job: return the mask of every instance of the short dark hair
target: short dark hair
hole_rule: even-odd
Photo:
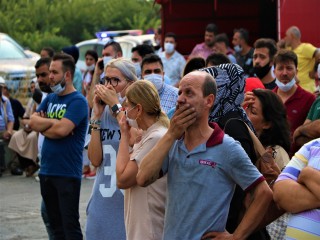
[[[249,34],[248,30],[244,28],[239,28],[241,29],[236,29],[235,28],[234,33],[238,32],[240,34],[240,38],[244,40],[245,40],[245,41],[248,45],[249,41]]]
[[[215,42],[221,42],[225,43],[225,44],[228,48],[230,44],[229,41],[229,39],[226,33],[222,33],[215,36]]]
[[[184,76],[189,73],[195,70],[197,70],[205,67],[205,60],[201,57],[197,57],[190,59],[186,64],[183,72],[183,76]]]
[[[210,54],[207,58],[206,61],[206,65],[207,67],[209,63],[214,66],[226,63],[231,63],[230,59],[224,54],[222,53],[212,53],[214,54]]]
[[[47,57],[44,58],[41,58],[36,62],[35,67],[37,69],[43,65],[47,65],[49,69],[51,61],[51,58]]]
[[[172,32],[169,32],[165,34],[165,38],[169,37],[174,38],[175,42],[177,41],[177,35],[176,34]]]
[[[122,56],[122,53],[123,55],[122,49],[119,43],[112,40],[112,41],[109,42],[104,45],[103,49],[108,48],[106,47],[112,46],[113,50],[117,53],[120,52]]]
[[[68,71],[72,72],[71,73],[72,78],[74,75],[75,67],[75,63],[74,59],[71,55],[63,53],[57,53],[53,56],[52,61],[61,61],[62,63],[62,67],[64,72]]]
[[[161,58],[156,54],[147,54],[143,59],[141,65],[141,69],[143,69],[143,66],[146,64],[154,63],[159,62],[162,68],[163,71],[163,64]]]
[[[131,52],[133,53],[133,52],[137,51],[139,55],[143,58],[148,54],[150,54],[154,53],[154,51],[152,47],[152,46],[145,44],[141,44],[143,45],[137,45],[136,47],[132,48]]]
[[[280,49],[276,55],[275,54],[274,61],[274,66],[279,63],[284,63],[292,61],[295,65],[296,69],[298,64],[298,59],[296,54],[292,51],[284,49]]]
[[[89,55],[93,57],[95,60],[96,63],[98,60],[98,55],[96,51],[94,50],[89,49],[89,50],[86,51],[85,56]]]
[[[214,94],[212,95],[216,96],[217,90],[217,85],[215,80],[211,74],[207,73],[205,77],[205,79],[202,88],[203,92],[203,96],[205,97],[211,94]]]
[[[203,94],[204,97],[209,96],[211,94],[213,94],[215,98],[216,97],[217,91],[217,86],[216,82],[214,78],[211,74],[207,73],[205,77],[204,82],[202,86],[202,90]],[[214,102],[210,109],[210,113],[212,111],[214,107]]]
[[[50,57],[51,59],[53,57],[55,52],[53,48],[49,47],[43,47],[42,50],[46,51]]]
[[[214,33],[214,35],[217,35],[218,33],[218,27],[213,23],[211,23],[207,25],[205,31],[207,32]]]
[[[274,57],[277,52],[277,48],[275,40],[274,40],[270,38],[261,38],[257,40],[256,40],[254,44],[254,48],[267,48],[269,51],[269,56],[270,60],[273,60]]]

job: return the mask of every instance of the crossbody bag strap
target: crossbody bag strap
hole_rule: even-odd
[[[247,127],[251,138],[253,142],[255,150],[257,154],[257,156],[262,156],[266,150],[265,149],[258,138],[257,137],[250,128],[246,123],[246,125]]]

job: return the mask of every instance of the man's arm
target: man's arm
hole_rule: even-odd
[[[301,171],[298,179],[298,183],[305,185],[306,187],[318,200],[320,203],[320,190],[319,192],[320,186],[320,171],[312,167],[308,167],[308,166]]]
[[[314,53],[315,62],[320,62],[320,50],[318,49],[316,49]]]
[[[7,123],[6,130],[3,135],[4,139],[10,139],[13,134],[13,130],[14,122],[12,121],[8,121]]]
[[[293,138],[297,145],[298,144],[300,146],[313,139],[320,137],[320,119],[317,119],[317,120],[310,122],[306,120],[305,124],[297,128],[294,133]]]
[[[163,162],[169,151],[176,139],[180,138],[184,132],[195,120],[195,112],[194,108],[189,108],[189,104],[185,104],[185,105],[177,109],[170,123],[170,127],[166,133],[152,149],[142,160],[137,176],[136,175],[137,184],[144,187],[149,185],[158,179],[160,171],[162,167]]]
[[[75,128],[75,124],[70,120],[66,118],[62,118],[61,120],[53,119],[47,119],[52,121],[52,125],[46,130],[41,133],[46,137],[53,139],[58,139],[63,138],[71,134],[72,134],[73,129]]]
[[[303,211],[320,207],[320,202],[310,190],[305,186],[294,181],[295,180],[287,179],[288,180],[283,180],[276,182],[273,188],[274,192],[274,199],[277,204],[282,208],[289,212],[293,213],[297,213]]]
[[[167,132],[152,149],[143,159],[141,162],[141,164],[136,177],[137,184],[140,186],[145,187],[149,185],[158,179],[161,168],[163,164],[163,162],[175,140],[176,140],[175,136],[168,130]]]
[[[29,127],[33,130],[37,132],[42,132],[46,130],[52,126],[53,122],[54,119],[49,119],[45,117],[44,113],[43,113],[36,112],[31,115],[29,123]]]
[[[62,138],[68,136],[73,130],[75,126],[73,122],[66,118],[62,118],[61,120],[47,118],[43,117],[38,113],[35,113],[31,116],[29,126],[32,130],[39,132],[40,132],[45,136],[49,138],[56,139]]]

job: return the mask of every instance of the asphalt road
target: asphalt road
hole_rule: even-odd
[[[48,239],[44,224],[43,223],[40,212],[40,207],[41,199],[39,182],[36,182],[34,178],[28,178],[24,176],[13,176],[9,173],[5,173],[0,179],[0,240],[43,240]],[[92,187],[94,180],[88,180],[84,179],[82,181],[80,201],[80,223],[84,234],[84,229],[86,218],[85,210],[90,196]]]

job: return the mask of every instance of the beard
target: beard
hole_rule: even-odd
[[[52,93],[52,91],[50,87],[51,86],[47,84],[42,82],[39,82],[38,84],[41,91],[47,93]]]
[[[264,66],[263,67],[257,66],[259,67],[254,67],[254,72],[259,79],[263,79],[269,72],[272,66],[270,66],[270,62],[268,63]]]

